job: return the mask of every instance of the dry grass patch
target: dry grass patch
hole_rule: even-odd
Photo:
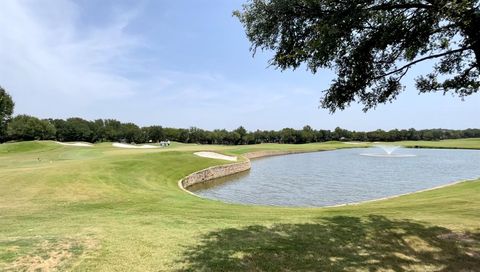
[[[36,271],[62,271],[73,267],[79,260],[95,251],[98,247],[98,241],[88,237],[80,239],[74,239],[72,238],[59,240],[53,239],[48,239],[40,241],[38,238],[33,238],[29,241],[25,239],[13,240],[6,242],[14,244],[6,248],[7,253],[12,257],[17,256],[12,262],[0,265],[0,269],[7,271]],[[27,245],[31,245],[30,249]]]

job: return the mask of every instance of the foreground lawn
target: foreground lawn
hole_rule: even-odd
[[[444,188],[383,201],[333,208],[285,208],[233,205],[199,198],[186,193],[177,187],[177,181],[192,172],[225,162],[193,156],[193,151],[210,150],[237,155],[260,150],[283,151],[312,151],[361,146],[334,142],[330,143],[299,145],[285,145],[271,144],[235,147],[176,144],[169,148],[150,150],[112,148],[107,142],[91,148],[62,146],[52,142],[26,142],[0,145],[0,270],[12,271],[23,270],[126,271],[425,271],[478,271],[480,266],[480,180],[467,182]],[[433,147],[480,148],[480,139],[431,142],[401,142],[405,146]]]

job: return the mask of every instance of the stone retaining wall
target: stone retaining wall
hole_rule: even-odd
[[[195,184],[205,182],[214,179],[230,175],[248,170],[251,168],[251,162],[247,159],[246,161],[230,164],[214,166],[195,172],[180,180],[179,184],[182,189],[184,189]]]

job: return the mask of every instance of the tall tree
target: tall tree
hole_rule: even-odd
[[[81,118],[75,117],[73,118],[68,118],[66,121],[67,136],[65,140],[70,141],[84,141],[91,142],[92,140],[93,133],[90,126],[90,122]]]
[[[245,137],[247,133],[246,129],[242,126],[239,127],[232,132],[239,134],[237,135],[239,135],[239,139],[238,140],[235,144],[244,144],[245,142]]]
[[[165,140],[164,130],[163,130],[162,126],[151,126],[146,128],[147,140],[150,140],[154,142],[157,142]]]
[[[337,77],[325,92],[321,100],[321,106],[334,112],[338,109],[342,110],[354,101],[361,103],[366,111],[379,104],[393,101],[404,88],[401,80],[415,64],[428,61],[435,62],[431,72],[416,78],[416,86],[421,93],[432,92],[454,93],[463,98],[480,90],[480,17],[479,0],[348,0],[251,0],[239,11],[234,12],[244,26],[254,52],[258,49],[275,51],[270,64],[280,69],[297,68],[303,64],[314,73],[323,68],[335,68]]]
[[[121,135],[123,136],[123,140],[127,142],[128,143],[140,143],[145,141],[143,132],[142,131],[138,126],[132,123],[126,123],[121,125]]]
[[[122,128],[122,124],[120,121],[113,119],[108,119],[104,120],[104,126],[105,126],[104,130],[105,136],[108,141],[119,141],[123,140],[122,137],[122,131],[121,133]]]
[[[10,95],[0,86],[0,143],[4,142],[6,138],[7,134],[7,126],[12,117],[14,107],[14,103]]]

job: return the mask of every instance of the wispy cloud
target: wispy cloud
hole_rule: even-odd
[[[112,116],[118,116],[114,110],[123,111],[125,103],[138,102],[139,106],[152,105],[151,111],[157,111],[153,104],[163,104],[167,108],[175,104],[176,108],[214,106],[220,110],[227,108],[231,110],[236,105],[245,102],[243,107],[236,109],[241,112],[260,110],[284,97],[275,90],[276,94],[272,95],[268,90],[256,91],[259,87],[247,86],[234,82],[215,72],[188,72],[167,70],[157,67],[153,70],[144,67],[141,58],[136,57],[135,52],[151,46],[141,36],[129,34],[126,29],[140,11],[140,7],[126,10],[112,9],[109,22],[99,25],[88,25],[84,23],[82,9],[73,2],[65,0],[45,1],[19,1],[7,0],[2,2],[0,13],[0,84],[12,92],[17,100],[18,112],[27,112],[47,116],[56,115],[60,112],[66,115],[84,115],[86,109],[106,114],[106,109],[100,109],[100,103],[105,103]]]
[[[115,63],[121,63],[130,52],[141,44],[139,38],[128,34],[124,30],[134,15],[130,12],[118,13],[114,19],[106,25],[100,28],[80,28],[81,20],[78,7],[73,2],[60,0],[52,1],[14,1],[7,0],[2,2],[0,13],[0,83],[9,89],[25,104],[37,103],[43,101],[34,99],[47,96],[53,100],[57,100],[68,105],[87,104],[95,100],[115,99],[134,95],[139,83],[117,72]],[[26,104],[24,108],[36,108]]]
[[[80,116],[86,118],[113,118],[145,124],[159,123],[174,126],[232,127],[244,122],[240,116],[253,116],[274,108],[286,107],[299,96],[312,95],[310,90],[257,82],[241,82],[217,71],[188,71],[172,70],[162,66],[161,61],[154,57],[145,59],[150,47],[161,48],[161,44],[154,44],[139,33],[132,34],[129,28],[142,13],[142,5],[125,9],[109,6],[102,23],[92,22],[82,7],[69,0],[40,1],[24,1],[4,0],[0,12],[0,84],[11,92],[17,102],[16,114],[25,113],[45,117],[61,117]]]

